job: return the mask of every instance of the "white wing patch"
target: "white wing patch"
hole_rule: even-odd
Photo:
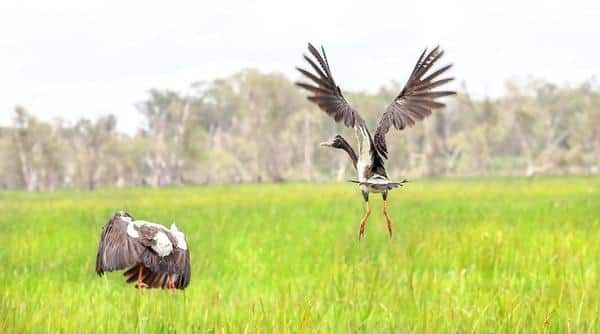
[[[127,233],[130,237],[135,238],[139,238],[139,233],[134,224],[129,219],[129,223],[127,226]]]
[[[152,226],[156,228],[166,230],[166,228],[162,225],[155,223],[147,221],[141,220],[138,220],[131,222],[138,227],[143,226],[141,225]]]
[[[154,239],[156,243],[150,247],[160,256],[163,257],[169,255],[173,250],[173,246],[170,241],[168,237],[164,232],[160,231],[155,235]]]
[[[186,242],[184,234],[180,231],[178,229],[176,225],[172,223],[170,231],[175,237],[177,241],[177,248],[184,249],[182,250],[187,250],[187,242]]]
[[[156,227],[160,230],[153,239],[157,242],[151,247],[159,256],[163,257],[169,255],[173,250],[173,245],[168,237],[166,233],[167,231],[171,233],[177,241],[177,248],[187,250],[187,243],[185,239],[185,235],[179,230],[175,224],[172,224],[170,231],[162,225],[142,220],[131,221],[131,219],[128,219],[127,234],[133,238],[139,238],[140,234],[138,230],[143,225]]]

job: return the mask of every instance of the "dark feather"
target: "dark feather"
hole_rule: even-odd
[[[305,54],[304,58],[315,72],[313,73],[301,68],[296,68],[299,72],[312,82],[309,84],[300,82],[295,84],[313,94],[307,97],[308,100],[316,104],[337,122],[342,122],[346,126],[352,128],[358,123],[363,124],[365,123],[358,114],[348,103],[342,94],[340,89],[334,81],[324,49],[322,47],[322,56],[319,52],[313,45],[309,43],[308,50],[313,59]]]
[[[135,228],[139,234],[139,238],[130,237],[127,233],[127,227],[129,223],[124,217],[134,218],[117,211],[103,228],[101,235],[97,256],[96,271],[100,276],[107,271],[126,269],[124,275],[128,283],[137,282],[140,268],[142,272],[142,281],[150,287],[157,288],[166,288],[166,279],[168,275],[173,275],[177,289],[183,289],[189,285],[191,273],[189,255],[189,251],[177,247],[177,240],[170,230],[151,225],[142,225]],[[151,247],[155,242],[157,232],[165,233],[174,247],[172,252],[168,255],[163,257],[159,256]]]
[[[126,231],[128,222],[125,221],[121,213],[116,213],[102,229],[97,256],[96,267],[96,271],[99,276],[103,276],[103,272],[126,269],[139,263],[142,255],[146,248],[139,239],[130,237]]]
[[[453,80],[453,78],[446,78],[435,81],[433,80],[451,68],[451,65],[446,65],[427,75],[429,71],[444,54],[438,45],[428,53],[426,48],[421,54],[416,63],[407,82],[401,92],[387,108],[380,120],[374,136],[374,146],[381,156],[387,158],[388,151],[385,137],[389,130],[390,126],[394,126],[397,130],[402,130],[415,124],[431,114],[433,109],[444,108],[444,104],[435,100],[445,96],[454,95],[455,91],[440,91],[434,92],[430,90]]]
[[[329,89],[333,89],[336,87],[331,87],[329,82],[320,78],[309,72],[299,67],[296,67],[297,70],[304,75],[320,86],[321,86],[325,87]]]

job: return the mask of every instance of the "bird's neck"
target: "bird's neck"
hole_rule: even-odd
[[[337,148],[344,150],[349,156],[352,161],[353,165],[355,168],[357,167],[358,157],[356,153],[350,144],[343,138],[342,139],[342,146]]]

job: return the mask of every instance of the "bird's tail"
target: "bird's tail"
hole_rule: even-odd
[[[396,182],[392,182],[392,181],[384,183],[363,182],[362,182],[358,180],[348,180],[348,182],[357,183],[361,185],[366,185],[374,188],[385,189],[392,189],[400,187],[409,181],[406,179],[401,180],[403,181]]]
[[[138,278],[140,267],[142,268],[142,282],[146,284],[148,288],[152,288],[167,289],[167,280],[169,273],[165,272],[153,272],[147,267],[142,264],[138,264],[129,269],[123,274],[126,278],[127,283],[136,283]],[[175,288],[180,289],[184,289],[189,283],[189,275],[183,274],[172,274],[174,280]],[[189,273],[189,263],[190,262],[186,263],[187,273]]]
[[[142,264],[138,264],[129,269],[123,274],[126,278],[126,283],[137,283],[140,267],[142,271],[142,282],[146,284],[150,288],[160,288],[164,289],[167,288],[167,273],[161,273],[153,272],[147,267]]]
[[[406,179],[401,180],[403,181],[397,182],[390,182],[386,184],[391,188],[396,188],[401,187],[406,183],[409,181]]]

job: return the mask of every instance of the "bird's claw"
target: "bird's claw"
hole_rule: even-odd
[[[149,287],[146,283],[142,282],[137,282],[135,286],[136,288],[140,289],[144,289]]]
[[[361,240],[364,236],[364,227],[361,227],[359,231],[358,239]]]

